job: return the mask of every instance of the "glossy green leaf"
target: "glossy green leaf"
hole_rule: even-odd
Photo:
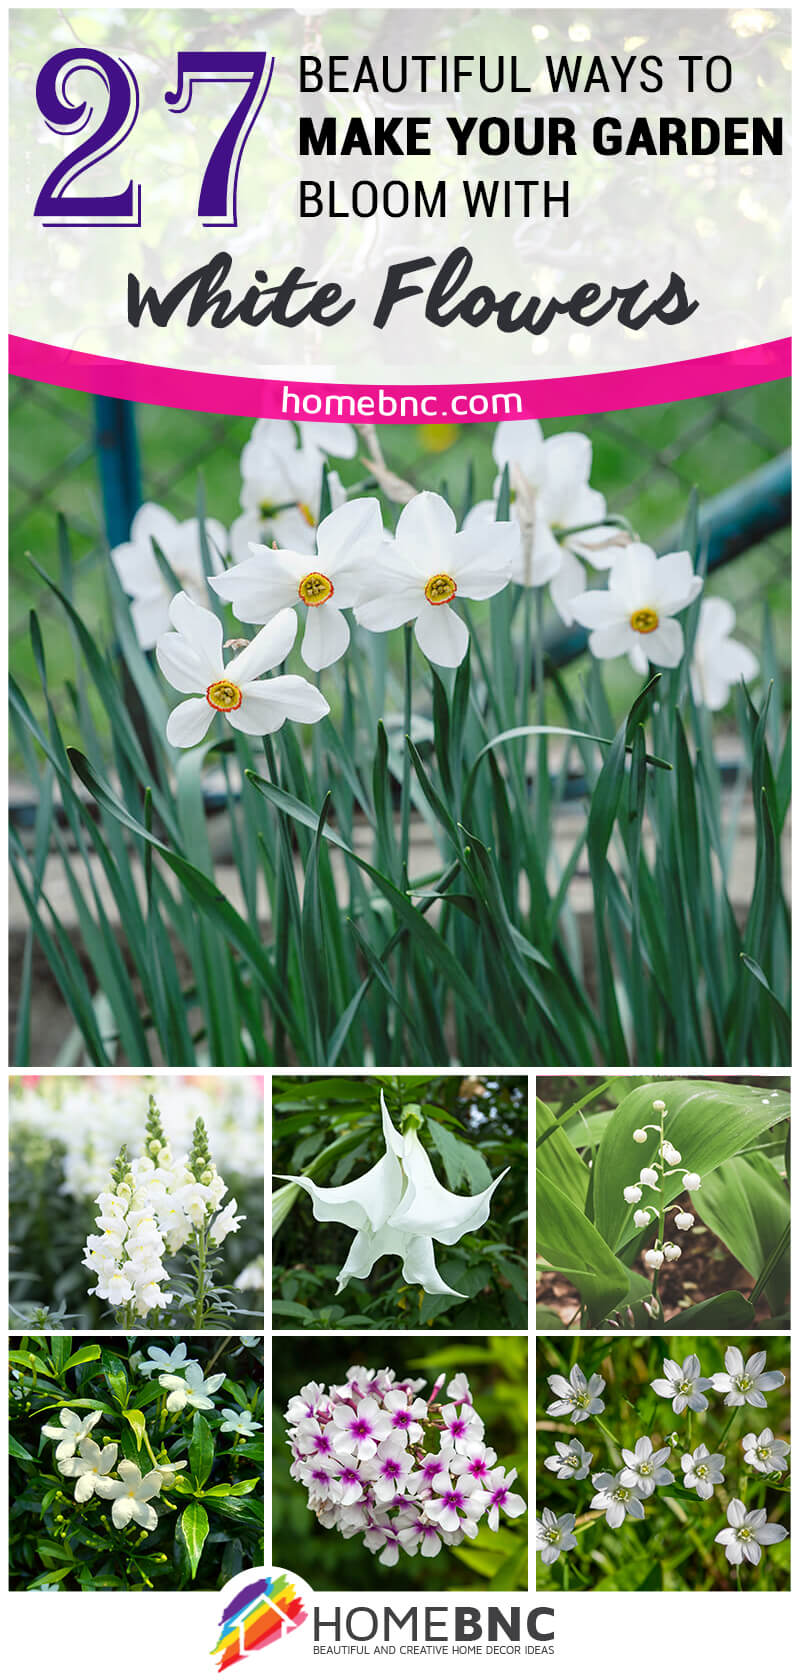
[[[192,1580],[196,1577],[197,1571],[210,1526],[208,1514],[200,1503],[193,1503],[185,1508],[180,1517],[180,1527],[186,1546],[190,1564]]]
[[[542,1176],[537,1179],[536,1232],[537,1250],[548,1266],[566,1276],[576,1287],[586,1305],[592,1325],[598,1325],[612,1308],[627,1295],[629,1288],[629,1271],[614,1254],[595,1227],[551,1180]]]
[[[693,1194],[692,1201],[699,1215],[755,1280],[759,1277],[773,1251],[781,1241],[789,1222],[790,1212],[789,1195],[785,1185],[770,1163],[757,1155],[735,1157],[704,1177],[701,1188]],[[772,1312],[777,1315],[785,1308],[788,1296],[790,1273],[789,1251],[787,1245],[764,1290]],[[687,1243],[687,1257],[690,1261],[690,1248]]]
[[[206,1482],[214,1461],[214,1441],[212,1432],[202,1412],[196,1411],[189,1448],[189,1459],[192,1473],[201,1488]]]

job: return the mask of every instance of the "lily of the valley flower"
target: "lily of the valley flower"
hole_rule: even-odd
[[[247,559],[251,543],[275,542],[295,550],[313,552],[314,530],[319,516],[325,458],[330,454],[342,459],[354,457],[358,441],[352,427],[338,424],[300,424],[300,439],[290,420],[258,420],[241,456],[242,487],[240,500],[243,510],[230,532],[230,550],[235,561]],[[346,497],[338,474],[329,471],[328,481],[331,504],[336,509]]]
[[[544,1508],[540,1519],[536,1521],[535,1534],[536,1550],[541,1554],[542,1562],[549,1565],[556,1562],[561,1553],[573,1549],[577,1544],[577,1538],[574,1533],[575,1513],[566,1513],[558,1517],[548,1508]]]
[[[156,1470],[151,1470],[143,1477],[137,1465],[124,1459],[118,1466],[118,1479],[107,1478],[97,1485],[97,1491],[102,1498],[113,1501],[111,1509],[112,1522],[115,1528],[122,1529],[132,1520],[147,1531],[153,1531],[157,1525],[157,1515],[148,1502],[160,1494],[162,1486],[162,1475]]]
[[[173,591],[159,564],[153,544],[157,545],[179,584],[190,598],[200,605],[207,600],[206,578],[207,564],[203,557],[200,522],[195,518],[180,522],[166,510],[152,503],[146,503],[139,508],[132,522],[129,541],[112,548],[111,559],[123,588],[132,599],[131,614],[138,641],[145,650],[153,648],[161,634],[169,629],[169,606]],[[221,571],[228,548],[227,530],[215,519],[205,519],[204,528],[212,571]]]
[[[709,1453],[708,1447],[701,1443],[692,1453],[684,1453],[681,1458],[681,1467],[684,1474],[684,1486],[688,1489],[694,1489],[703,1501],[712,1497],[714,1486],[722,1484],[724,1480],[725,1461],[722,1453]]]
[[[619,1528],[628,1517],[632,1520],[641,1520],[645,1515],[644,1507],[633,1488],[622,1481],[622,1473],[614,1476],[605,1472],[592,1475],[592,1483],[597,1491],[592,1499],[590,1508],[604,1511],[607,1524],[614,1529]]]
[[[643,1498],[649,1497],[657,1486],[665,1486],[674,1482],[674,1474],[665,1467],[671,1450],[669,1446],[655,1450],[649,1436],[637,1439],[634,1450],[621,1448],[625,1467],[621,1470],[619,1479],[622,1485],[633,1489]]]
[[[56,1461],[75,1458],[80,1445],[90,1434],[103,1415],[101,1411],[90,1412],[85,1417],[81,1417],[68,1408],[62,1408],[59,1414],[60,1425],[46,1424],[42,1426],[42,1434],[58,1443],[55,1450]]]
[[[507,521],[494,524],[490,530],[466,529],[458,532],[455,514],[440,495],[423,491],[404,507],[400,515],[393,541],[384,549],[367,593],[356,608],[357,621],[371,631],[387,631],[412,621],[419,648],[432,663],[450,667],[459,666],[466,653],[469,639],[467,627],[455,608],[459,599],[484,600],[501,591],[510,580],[512,562],[518,543],[518,534]]]
[[[679,1414],[687,1408],[698,1412],[709,1409],[705,1391],[712,1387],[711,1379],[702,1377],[699,1358],[693,1354],[685,1358],[682,1365],[671,1359],[665,1359],[663,1363],[664,1377],[653,1380],[650,1385],[659,1396],[670,1399],[674,1413]]]
[[[781,1371],[765,1371],[766,1351],[760,1351],[750,1356],[745,1364],[741,1349],[737,1347],[727,1348],[725,1356],[726,1372],[713,1374],[711,1381],[715,1392],[724,1395],[726,1406],[736,1406],[751,1405],[757,1408],[766,1408],[765,1392],[782,1386],[785,1379]]]
[[[559,1479],[570,1479],[581,1480],[586,1477],[593,1461],[593,1455],[584,1448],[578,1439],[573,1439],[568,1442],[555,1442],[555,1455],[544,1460],[545,1467],[553,1471]]]
[[[117,1444],[111,1443],[100,1449],[92,1439],[83,1439],[80,1443],[77,1456],[60,1460],[58,1466],[63,1475],[77,1478],[73,1495],[77,1503],[87,1503],[95,1493],[102,1493],[101,1483],[106,1481],[115,1463],[118,1450]]]
[[[742,1438],[742,1445],[745,1461],[754,1469],[763,1474],[784,1473],[787,1468],[787,1458],[790,1450],[788,1442],[774,1436],[771,1429],[766,1428],[757,1437],[753,1431]]]
[[[570,1421],[576,1424],[593,1415],[597,1415],[605,1409],[605,1404],[599,1397],[605,1387],[605,1380],[596,1373],[587,1380],[577,1363],[571,1368],[568,1380],[559,1374],[548,1376],[548,1385],[557,1397],[546,1409],[549,1416],[569,1416]]]
[[[590,629],[589,646],[596,658],[605,659],[627,654],[636,672],[646,674],[649,662],[671,669],[679,664],[684,650],[683,631],[675,615],[693,602],[702,588],[702,578],[694,574],[689,552],[671,553],[658,558],[648,545],[634,542],[613,554],[607,590],[582,593],[572,602],[575,620]]]
[[[225,1380],[224,1372],[205,1378],[199,1364],[195,1361],[189,1361],[182,1376],[170,1374],[162,1375],[159,1379],[160,1385],[169,1391],[166,1407],[169,1412],[178,1412],[188,1405],[197,1410],[213,1410],[215,1404],[211,1397]]]
[[[766,1508],[748,1512],[741,1500],[735,1499],[728,1504],[727,1510],[728,1526],[720,1530],[714,1539],[725,1546],[726,1559],[737,1567],[744,1561],[756,1564],[760,1561],[762,1547],[778,1543],[787,1537],[787,1531],[782,1525],[766,1522]]]
[[[381,553],[386,544],[379,503],[375,498],[362,498],[333,510],[320,524],[316,533],[316,553],[253,544],[247,558],[208,582],[221,598],[231,603],[236,617],[248,624],[267,624],[286,607],[306,607],[306,627],[301,649],[302,659],[315,672],[328,667],[344,654],[350,642],[350,627],[341,609],[354,607],[379,570]]]
[[[300,1186],[311,1195],[314,1217],[320,1222],[339,1222],[357,1232],[337,1281],[339,1293],[352,1277],[366,1278],[377,1260],[386,1255],[400,1255],[405,1282],[419,1284],[430,1294],[462,1296],[446,1284],[435,1267],[433,1239],[450,1247],[468,1233],[477,1230],[488,1220],[491,1196],[508,1168],[485,1190],[474,1196],[455,1195],[438,1182],[426,1152],[414,1128],[401,1134],[393,1127],[382,1093],[380,1099],[386,1154],[366,1173],[344,1185],[322,1189],[307,1177],[286,1175],[290,1183]]]
[[[304,677],[284,675],[264,680],[263,673],[283,663],[294,643],[297,629],[295,613],[286,609],[256,634],[255,638],[226,665],[223,658],[223,628],[215,614],[191,601],[183,592],[170,604],[170,617],[174,629],[159,638],[156,650],[157,661],[168,682],[180,692],[193,697],[180,702],[167,719],[166,736],[172,747],[189,748],[199,744],[216,716],[224,716],[238,731],[259,736],[276,731],[290,718],[300,722],[317,722],[330,711],[327,701]]]
[[[692,691],[695,701],[713,711],[721,710],[727,703],[732,686],[742,681],[751,682],[759,673],[759,661],[749,648],[731,636],[736,622],[734,609],[728,601],[714,597],[705,597],[701,604],[692,653],[690,676]]]

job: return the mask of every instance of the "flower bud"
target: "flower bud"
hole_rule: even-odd
[[[664,1258],[664,1253],[658,1249],[651,1249],[645,1252],[644,1260],[647,1266],[654,1270],[659,1270],[663,1264]]]
[[[623,1192],[623,1196],[626,1202],[630,1204],[637,1203],[642,1199],[642,1188],[638,1185],[632,1185],[624,1188]]]
[[[680,1163],[682,1158],[680,1153],[670,1142],[665,1142],[663,1146],[663,1156],[670,1166],[676,1166]]]
[[[634,1224],[640,1229],[644,1229],[649,1225],[651,1216],[646,1210],[638,1210],[633,1214]]]
[[[661,1100],[655,1100],[652,1104],[653,1110],[660,1113],[666,1112],[666,1103]]]
[[[692,1192],[701,1186],[701,1178],[699,1174],[688,1172],[683,1175],[682,1182],[685,1190]]]
[[[213,1174],[209,1171],[207,1171],[202,1174],[199,1182],[205,1186],[207,1186],[211,1184],[213,1180]]]
[[[633,1140],[638,1143],[643,1143],[647,1141],[647,1133],[645,1129],[641,1128],[637,1128],[632,1134]]]
[[[645,1185],[651,1188],[655,1188],[658,1184],[658,1171],[654,1168],[644,1168],[640,1174],[640,1182]]]
[[[682,1251],[680,1247],[676,1244],[671,1242],[665,1242],[663,1250],[664,1258],[668,1261],[674,1261],[680,1258]]]
[[[694,1216],[691,1212],[682,1210],[675,1215],[675,1223],[678,1228],[682,1230],[690,1230],[694,1224]]]
[[[171,1152],[169,1148],[165,1146],[158,1151],[158,1164],[163,1167],[169,1165],[171,1162]]]

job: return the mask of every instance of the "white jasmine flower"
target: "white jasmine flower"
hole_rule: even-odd
[[[544,1508],[535,1526],[535,1540],[536,1550],[541,1553],[543,1563],[550,1564],[555,1563],[561,1553],[573,1549],[577,1543],[577,1538],[574,1533],[575,1513],[567,1513],[557,1517],[549,1508]]]
[[[643,1168],[640,1174],[640,1182],[650,1188],[654,1188],[658,1185],[659,1177],[657,1169],[653,1168]]]
[[[681,1153],[669,1142],[665,1141],[663,1148],[663,1154],[664,1158],[670,1166],[674,1167],[678,1166],[682,1158]]]
[[[669,1241],[665,1241],[663,1248],[664,1259],[669,1262],[675,1261],[681,1257],[682,1250],[679,1245]]]
[[[151,1509],[149,1501],[158,1496],[161,1490],[162,1478],[158,1471],[152,1469],[143,1477],[137,1465],[125,1460],[118,1465],[117,1480],[106,1478],[97,1484],[96,1490],[102,1498],[112,1500],[111,1517],[115,1528],[122,1529],[132,1520],[147,1531],[153,1531],[157,1525],[157,1513]]]
[[[650,1210],[638,1210],[633,1214],[634,1225],[639,1229],[644,1229],[649,1225],[653,1216]]]
[[[169,603],[173,592],[159,565],[153,544],[157,544],[179,584],[190,598],[200,605],[207,601],[206,569],[201,546],[201,526],[195,517],[180,523],[166,510],[152,503],[146,503],[139,508],[132,521],[130,540],[111,549],[111,559],[125,592],[132,597],[131,614],[138,641],[145,650],[153,648],[161,634],[169,629]],[[227,532],[217,520],[206,518],[204,525],[213,571],[221,571],[228,548]]]
[[[652,1270],[659,1270],[663,1264],[665,1256],[664,1252],[660,1249],[656,1248],[651,1248],[645,1251],[644,1260],[645,1264]]]
[[[90,1434],[103,1415],[101,1411],[92,1411],[82,1418],[68,1408],[62,1408],[59,1414],[60,1425],[46,1424],[42,1426],[42,1434],[58,1443],[55,1450],[56,1461],[75,1458],[80,1445]]]
[[[700,610],[695,636],[690,669],[691,688],[695,701],[713,711],[723,708],[728,702],[731,687],[741,681],[750,682],[759,674],[759,661],[749,648],[731,636],[736,623],[734,610],[728,601],[714,597],[704,597]]]
[[[641,1201],[643,1192],[639,1184],[627,1186],[623,1189],[623,1196],[626,1202],[630,1204],[634,1204]]]
[[[632,1520],[641,1520],[645,1515],[644,1508],[633,1487],[623,1482],[621,1474],[613,1476],[607,1472],[592,1475],[592,1483],[597,1491],[592,1499],[590,1508],[604,1511],[607,1523],[613,1529],[619,1528],[628,1516]]]
[[[755,1470],[764,1474],[778,1473],[783,1474],[787,1468],[787,1457],[790,1450],[788,1442],[774,1436],[771,1429],[766,1428],[757,1436],[752,1432],[741,1438],[745,1461]]]
[[[169,1351],[157,1346],[152,1346],[147,1348],[148,1359],[140,1364],[140,1370],[142,1375],[150,1375],[155,1371],[173,1374],[183,1368],[188,1362],[187,1348],[185,1342],[179,1342]]]
[[[688,1406],[690,1410],[700,1412],[708,1409],[708,1402],[704,1392],[712,1387],[711,1379],[702,1378],[700,1363],[697,1355],[691,1354],[684,1360],[682,1366],[670,1358],[663,1361],[664,1377],[653,1380],[650,1385],[659,1396],[670,1399],[674,1412],[680,1415]]]
[[[695,1222],[694,1216],[689,1210],[681,1210],[675,1214],[675,1225],[682,1230],[688,1230],[692,1228]]]
[[[711,1381],[715,1392],[725,1395],[726,1406],[750,1405],[760,1408],[766,1408],[765,1392],[782,1386],[784,1379],[783,1373],[776,1371],[764,1371],[766,1352],[760,1351],[752,1355],[745,1364],[740,1347],[729,1347],[725,1355],[726,1372],[713,1374]]]
[[[166,1491],[172,1487],[178,1474],[186,1467],[188,1461],[184,1460],[169,1462],[162,1461],[153,1467],[154,1472],[160,1477],[162,1489]]]
[[[548,1383],[557,1398],[546,1408],[549,1416],[569,1416],[571,1422],[577,1424],[592,1415],[597,1415],[605,1409],[605,1404],[599,1397],[606,1385],[604,1379],[596,1373],[587,1380],[577,1363],[570,1371],[569,1381],[559,1374],[548,1376]]]
[[[625,1466],[618,1477],[623,1486],[633,1488],[643,1498],[649,1497],[657,1486],[665,1486],[674,1482],[674,1474],[665,1467],[671,1449],[669,1445],[655,1451],[649,1436],[637,1439],[634,1451],[623,1447],[622,1454]]]
[[[594,1456],[583,1448],[579,1440],[573,1438],[569,1443],[555,1442],[555,1455],[544,1460],[545,1467],[554,1472],[559,1479],[574,1479],[578,1481],[586,1478]]]
[[[111,1443],[100,1449],[93,1440],[86,1438],[80,1441],[77,1457],[61,1459],[57,1465],[63,1475],[77,1478],[74,1493],[75,1500],[79,1503],[88,1502],[95,1493],[102,1493],[101,1483],[106,1480],[115,1463],[118,1450],[117,1444]]]
[[[489,534],[475,529],[458,532],[455,515],[441,496],[423,491],[402,509],[392,543],[384,551],[374,571],[369,593],[356,608],[357,621],[371,631],[388,631],[412,620],[419,648],[435,665],[458,666],[466,655],[469,637],[466,625],[450,603],[460,598],[482,601],[496,594],[509,582],[517,538],[509,523],[496,523]]]
[[[220,1432],[228,1432],[248,1437],[252,1437],[255,1433],[262,1430],[262,1424],[254,1420],[249,1410],[244,1410],[237,1413],[233,1408],[222,1408],[221,1415],[225,1421],[220,1426]]]
[[[682,1176],[682,1183],[685,1190],[689,1192],[693,1192],[699,1188],[701,1184],[701,1178],[699,1174],[688,1172]]]
[[[361,498],[332,511],[319,525],[316,535],[316,554],[252,544],[248,557],[209,582],[221,599],[231,602],[237,618],[251,624],[267,624],[284,608],[302,606],[308,608],[301,654],[306,664],[315,671],[328,667],[343,655],[350,642],[350,628],[341,608],[353,608],[379,568],[386,543],[379,502],[374,498]]]
[[[635,670],[645,675],[650,662],[670,669],[679,665],[684,649],[683,630],[674,615],[691,604],[702,588],[702,578],[693,574],[691,556],[684,551],[659,557],[645,544],[634,542],[607,555],[611,565],[607,590],[582,593],[571,603],[575,620],[590,629],[589,646],[596,658],[605,659],[627,654]]]
[[[648,1134],[646,1130],[642,1128],[638,1128],[632,1133],[633,1140],[640,1144],[646,1142]]]
[[[734,1499],[728,1505],[726,1514],[729,1526],[719,1531],[715,1538],[717,1542],[725,1545],[725,1556],[732,1565],[739,1566],[744,1560],[756,1565],[760,1560],[762,1547],[778,1543],[787,1537],[787,1531],[782,1525],[766,1522],[766,1508],[747,1512],[741,1500]]]
[[[410,1129],[401,1135],[393,1126],[381,1092],[380,1105],[386,1152],[368,1172],[341,1186],[321,1188],[307,1177],[286,1175],[289,1181],[310,1193],[315,1218],[321,1222],[339,1222],[357,1232],[337,1281],[339,1293],[352,1277],[365,1278],[383,1255],[398,1255],[403,1261],[402,1273],[406,1282],[420,1284],[429,1293],[462,1297],[445,1283],[436,1269],[433,1246],[434,1240],[451,1247],[466,1234],[479,1229],[488,1220],[491,1197],[508,1168],[485,1190],[474,1196],[454,1195],[439,1182],[416,1130]]]
[[[160,1386],[170,1391],[166,1404],[167,1411],[178,1412],[188,1405],[194,1409],[206,1411],[214,1409],[214,1403],[211,1397],[226,1379],[224,1373],[218,1373],[206,1379],[199,1364],[195,1361],[190,1361],[187,1365],[183,1376],[169,1374],[159,1377]]]
[[[713,1497],[713,1486],[723,1484],[725,1465],[724,1455],[720,1453],[711,1454],[705,1445],[701,1444],[691,1453],[684,1453],[681,1458],[681,1467],[684,1474],[684,1486],[688,1489],[695,1489],[699,1497],[704,1500]]]
[[[185,749],[200,744],[216,714],[224,715],[236,730],[261,736],[279,729],[289,718],[303,722],[317,722],[330,711],[327,700],[302,676],[281,676],[264,680],[263,672],[281,664],[293,646],[297,628],[296,615],[288,608],[258,632],[254,639],[225,666],[223,658],[223,629],[215,614],[199,606],[181,592],[170,604],[170,619],[175,629],[160,637],[155,652],[160,667],[170,685],[193,698],[185,699],[169,715],[166,732],[169,743]]]

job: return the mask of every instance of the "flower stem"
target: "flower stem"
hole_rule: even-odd
[[[206,1280],[205,1275],[207,1227],[207,1220],[198,1232],[196,1270],[196,1287],[193,1314],[193,1329],[199,1329],[203,1328]]]

